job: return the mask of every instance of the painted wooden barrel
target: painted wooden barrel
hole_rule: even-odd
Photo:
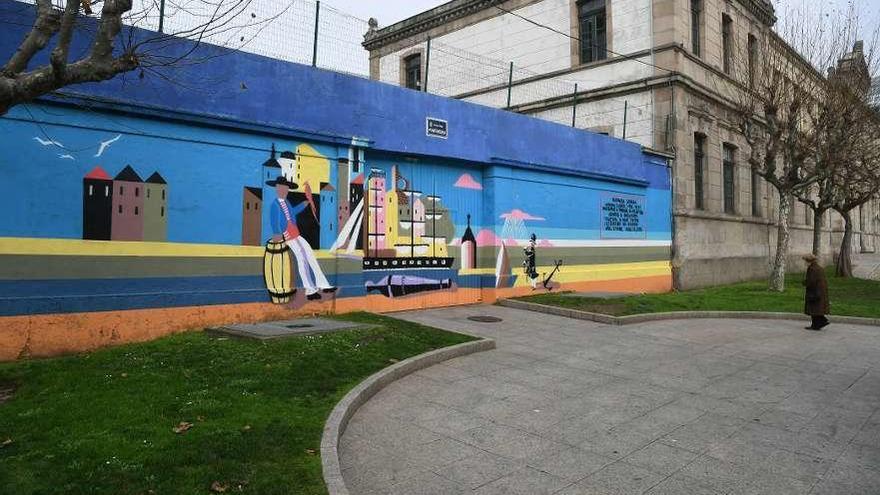
[[[267,243],[264,256],[264,279],[271,299],[274,304],[284,304],[288,303],[295,292],[295,279],[293,270],[291,253],[287,245],[283,242],[277,242],[270,239]]]

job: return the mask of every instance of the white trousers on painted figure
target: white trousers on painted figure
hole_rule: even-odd
[[[315,293],[320,289],[329,289],[331,286],[322,271],[312,249],[306,240],[302,236],[286,241],[287,246],[291,249],[295,257],[299,276],[304,288],[309,295]],[[315,278],[314,283],[309,275],[310,269]]]

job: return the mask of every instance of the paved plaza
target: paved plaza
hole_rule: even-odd
[[[365,404],[353,417],[339,447],[343,474],[352,495],[395,494],[653,494],[880,494],[880,327],[833,325],[823,332],[806,331],[801,321],[707,320],[667,321],[617,327],[494,306],[472,306],[401,314],[397,317],[453,331],[463,331],[497,339],[497,349],[457,359],[425,369],[390,385]],[[467,316],[490,315],[504,319],[502,323],[474,323]]]

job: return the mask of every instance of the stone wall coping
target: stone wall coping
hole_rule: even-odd
[[[435,350],[412,357],[388,367],[370,376],[349,392],[333,409],[325,423],[321,444],[321,458],[323,469],[323,476],[329,495],[350,495],[343,478],[338,449],[340,440],[350,420],[358,409],[377,393],[393,382],[424,368],[455,358],[479,352],[495,349],[496,345],[494,340],[475,336],[477,340]]]
[[[809,316],[793,313],[765,312],[733,311],[691,311],[656,313],[640,314],[619,317],[565,308],[510,299],[500,299],[497,304],[511,308],[525,310],[618,326],[635,324],[654,321],[685,319],[755,319],[778,320],[809,321]],[[833,315],[833,323],[873,326],[880,326],[880,319]]]

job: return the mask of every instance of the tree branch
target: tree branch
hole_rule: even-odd
[[[12,77],[24,71],[35,54],[43,50],[60,27],[60,13],[52,5],[51,0],[36,0],[37,15],[33,26],[14,54],[0,72],[3,77]]]

